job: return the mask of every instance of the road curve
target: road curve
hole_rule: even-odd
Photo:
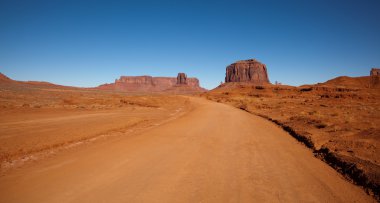
[[[134,136],[120,137],[89,145],[75,150],[64,152],[56,156],[31,164],[10,172],[0,178],[0,202],[171,202],[369,202],[374,201],[359,188],[348,182],[326,164],[313,157],[312,153],[281,129],[268,121],[232,107],[198,98],[189,98],[195,107],[192,111],[177,119]]]

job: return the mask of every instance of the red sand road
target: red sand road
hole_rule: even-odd
[[[190,98],[195,107],[192,111],[177,119],[134,136],[120,137],[89,145],[48,158],[12,171],[0,177],[0,202],[265,202],[370,202],[374,200],[357,187],[348,182],[335,171],[320,160],[314,158],[311,152],[278,127],[271,123],[248,113],[226,105],[197,98]]]

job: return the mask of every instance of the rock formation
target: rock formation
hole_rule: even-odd
[[[372,68],[370,72],[370,76],[380,76],[380,68]]]
[[[116,79],[114,83],[101,85],[95,89],[110,90],[124,91],[135,92],[157,92],[164,91],[170,89],[179,85],[188,87],[194,90],[204,91],[204,89],[199,86],[199,80],[196,78],[187,78],[186,74],[180,72],[177,77],[178,78],[172,77],[163,77],[141,76],[122,76],[118,79]]]
[[[177,85],[186,85],[187,83],[187,75],[184,73],[178,73],[177,80]]]
[[[378,68],[372,68],[370,74],[370,88],[379,88],[380,86],[380,69]]]
[[[226,67],[226,73],[225,82],[249,82],[257,84],[264,84],[269,83],[269,81],[266,66],[258,61],[254,59],[248,59],[250,60],[246,60],[238,61]]]

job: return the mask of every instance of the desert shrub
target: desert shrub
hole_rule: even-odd
[[[21,106],[24,107],[30,107],[30,104],[25,103]]]
[[[250,93],[247,95],[251,97],[255,97],[259,98],[261,96],[259,94],[251,93]]]
[[[308,87],[310,88],[301,88],[300,90],[301,92],[305,92],[312,91],[312,87]]]
[[[147,102],[136,101],[121,99],[120,102],[121,103],[128,105],[135,106],[146,107],[157,108],[160,106],[152,104],[151,104]]]
[[[77,103],[75,102],[71,99],[63,99],[63,104],[69,105],[73,105]]]
[[[333,113],[330,115],[334,117],[338,116],[338,113]]]
[[[255,86],[255,89],[261,90],[266,89],[262,86]]]
[[[323,123],[319,123],[315,125],[317,127],[315,128],[321,129],[327,127],[327,125]]]
[[[247,107],[248,108],[246,100],[237,100],[234,106],[240,109],[247,111]]]
[[[238,108],[243,110],[247,111],[248,107],[247,108],[247,104],[243,103],[240,103],[238,106]]]

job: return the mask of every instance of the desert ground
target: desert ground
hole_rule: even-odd
[[[89,142],[102,138],[123,134],[124,135],[148,128],[174,118],[179,115],[189,110],[190,106],[187,98],[173,95],[147,94],[128,94],[117,92],[100,91],[65,87],[41,83],[22,83],[13,81],[9,83],[1,83],[0,106],[1,115],[0,120],[0,160],[2,164],[2,171],[6,170],[14,165],[19,165],[26,161],[31,161],[45,155],[52,150],[62,149]]]
[[[316,156],[330,165],[342,174],[349,180],[365,188],[368,193],[378,195],[380,186],[380,94],[379,88],[371,89],[367,87],[369,77],[356,78],[342,77],[321,84],[296,87],[281,85],[257,85],[245,83],[234,83],[224,84],[202,96],[216,102],[225,103],[271,121],[280,126],[301,142],[311,149]]]
[[[59,86],[47,83],[6,81],[1,83],[0,106],[0,148],[1,162],[0,185],[0,202],[372,202],[376,201],[369,191],[347,181],[346,177],[316,157],[315,152],[307,148],[276,124],[254,114],[258,113],[278,119],[278,115],[289,116],[292,109],[307,105],[304,97],[285,97],[286,108],[275,110],[282,113],[271,115],[265,111],[276,107],[278,96],[262,96],[262,92],[275,91],[267,87],[257,89],[255,85],[239,87],[240,91],[229,92],[227,88],[219,88],[207,93],[187,95],[179,95],[172,93],[131,93]],[[310,137],[314,147],[327,145],[329,150],[336,149],[351,158],[357,155],[371,163],[378,164],[377,142],[365,140],[375,138],[377,134],[354,141],[348,136],[343,136],[344,129],[353,126],[345,123],[348,117],[340,119],[341,125],[334,127],[333,120],[324,119],[320,111],[331,108],[339,110],[326,110],[335,117],[350,116],[350,122],[364,122],[368,119],[378,119],[378,115],[373,113],[367,118],[343,114],[344,110],[353,106],[334,107],[333,100],[322,100],[310,114],[306,107],[300,115],[321,117],[312,124],[313,128],[305,124],[305,128],[319,131],[335,129],[334,139],[322,136]],[[378,112],[378,97],[367,95],[374,104],[366,107],[367,112]],[[349,145],[352,152],[338,150]],[[353,100],[350,105],[364,106],[357,104],[362,100]],[[364,113],[363,109],[358,109],[349,113]],[[354,148],[360,144],[368,150]],[[304,95],[296,89],[294,95]],[[352,132],[360,133],[364,128]],[[377,131],[376,124],[372,130]],[[323,128],[317,126],[324,124]]]

